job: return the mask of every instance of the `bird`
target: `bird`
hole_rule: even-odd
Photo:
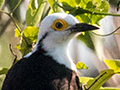
[[[98,29],[98,27],[88,24],[84,23],[80,23],[77,18],[70,14],[62,13],[54,13],[45,17],[41,22],[39,27],[38,38],[34,49],[28,54],[21,59],[15,64],[11,67],[6,75],[5,79],[2,86],[2,90],[82,90],[82,87],[80,86],[79,75],[78,77],[76,66],[73,61],[68,55],[67,51],[67,47],[69,43],[72,38],[77,36],[81,34],[81,32],[85,31],[94,30]]]

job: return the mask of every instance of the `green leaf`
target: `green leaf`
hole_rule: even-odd
[[[89,23],[90,21],[90,19],[87,14],[83,15],[85,14],[79,14],[81,15],[77,15],[76,18],[82,23]]]
[[[22,56],[24,56],[30,52],[32,48],[32,46],[25,43],[20,43],[16,46],[14,47],[16,48],[21,52]],[[21,40],[22,42],[24,41],[22,40]]]
[[[106,87],[98,89],[99,90],[120,90],[120,88],[109,87]]]
[[[80,4],[80,1],[82,0],[76,0],[74,1],[78,4]]]
[[[87,85],[87,89],[92,90],[99,90],[100,87],[110,78],[115,74],[114,70],[108,69],[109,70],[105,70],[101,71],[99,76],[98,76],[93,80],[88,81]]]
[[[1,7],[5,0],[0,0],[0,7]]]
[[[7,73],[9,69],[5,68],[0,68],[0,75],[7,74]]]
[[[114,73],[119,73],[120,76],[120,60],[110,60],[104,59],[104,61],[109,68],[114,70],[116,72]]]
[[[21,35],[20,31],[19,31],[17,27],[15,30],[15,37],[20,37]]]
[[[90,36],[90,33],[89,32],[85,32],[85,35],[83,35],[83,34],[78,36],[78,39],[84,42],[90,49],[95,50],[92,39]]]
[[[92,82],[93,85],[93,83],[96,79],[89,77],[79,77],[81,85],[85,85],[85,88],[86,88],[86,84],[89,84],[87,83]],[[99,89],[93,89],[94,90],[120,90],[120,88],[110,87],[102,87]],[[89,90],[93,90],[91,89],[89,89]],[[97,82],[97,81],[96,80],[96,82]],[[86,90],[86,89],[85,89],[85,90]]]
[[[95,12],[103,13],[101,12],[107,13],[109,8],[109,5],[107,1],[105,0],[79,0],[81,1],[77,0],[72,1],[74,0],[60,0],[60,1],[63,5],[62,7],[66,12],[69,11],[69,13],[75,15],[73,16],[77,16],[78,20],[81,22],[89,23],[94,24],[98,24],[99,26],[99,21],[104,17],[106,16],[104,15],[97,14],[96,16]],[[70,8],[72,8],[72,9],[68,9]],[[66,2],[66,6],[65,4]],[[68,7],[69,4],[69,8]]]
[[[85,84],[89,81],[92,80],[94,80],[94,78],[90,77],[80,77],[79,80],[80,78],[80,83]]]
[[[47,0],[49,4],[52,9],[52,11],[57,12],[63,12],[63,10],[59,7],[58,7],[57,3],[59,3],[54,0]]]
[[[22,31],[23,34],[21,38],[20,43],[15,47],[21,51],[22,55],[23,56],[30,52],[32,49],[32,45],[37,41],[38,31],[39,28],[37,27],[27,26],[29,27],[25,28],[23,32]]]
[[[72,7],[76,7],[76,5],[81,1],[77,0],[58,0],[62,3],[65,2],[71,6]],[[77,2],[77,3],[76,4],[76,2]]]
[[[36,26],[41,19],[42,15],[43,12],[46,4],[46,1],[44,0],[37,0],[38,8],[35,2],[35,0],[30,0],[30,3],[29,3],[26,15],[26,20],[27,26]]]
[[[76,64],[76,68],[79,69],[88,69],[88,68],[83,62],[79,62]]]
[[[31,43],[35,43],[37,41],[38,31],[39,28],[38,27],[34,27],[28,26],[28,27],[24,29],[23,33],[25,37],[26,38],[30,41],[28,41],[31,45]]]

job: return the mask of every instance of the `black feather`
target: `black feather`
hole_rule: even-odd
[[[3,84],[2,90],[78,90],[78,89],[80,90],[79,83],[78,79],[76,82],[76,80],[77,74],[73,71],[63,65],[56,62],[52,57],[44,55],[45,51],[39,47],[39,51],[34,52],[31,56],[27,58],[23,58],[20,60],[9,70],[7,75],[6,76],[5,80]],[[71,86],[75,87],[73,88],[75,89],[71,89],[70,85]],[[75,80],[75,83],[70,83],[73,82],[74,82]]]

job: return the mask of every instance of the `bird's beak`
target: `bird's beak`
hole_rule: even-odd
[[[69,28],[72,32],[79,32],[86,31],[100,29],[98,27],[94,26],[84,23],[78,23],[73,26]]]

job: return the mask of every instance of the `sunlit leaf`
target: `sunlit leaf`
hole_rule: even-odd
[[[19,43],[19,44],[15,47],[21,51],[22,55],[23,56],[30,52],[32,49],[32,44],[36,42],[37,41],[38,31],[38,27],[35,27],[29,26],[27,27],[26,27],[22,33],[23,33],[22,37]]]
[[[75,6],[79,3],[75,3],[77,2],[75,1],[80,2],[79,0],[59,0],[61,3],[65,2],[71,6],[73,7],[77,7]]]
[[[42,14],[46,4],[46,1],[44,0],[37,0],[37,3],[37,4],[35,2],[36,0],[30,0],[30,3],[29,3],[26,15],[26,20],[27,26],[36,26],[40,20],[42,16]],[[38,4],[38,6],[36,5]]]
[[[20,37],[21,35],[20,31],[16,28],[15,31],[15,37]]]
[[[104,59],[104,61],[110,69],[113,69],[117,74],[118,72],[120,76],[120,60],[110,60]]]
[[[100,87],[110,78],[115,74],[114,71],[115,70],[107,69],[109,70],[105,70],[101,71],[99,76],[98,76],[93,80],[88,81],[87,86],[88,89],[91,90],[99,90]]]
[[[82,62],[78,62],[76,65],[77,69],[88,69],[88,67]]]
[[[108,11],[109,5],[107,1],[105,0],[82,0],[78,1],[80,0],[76,1],[79,3],[74,2],[77,0],[72,1],[72,0],[65,1],[67,0],[61,0],[59,1],[63,4],[63,8],[66,12],[66,10],[70,11],[68,12],[72,14],[75,16],[77,16],[77,17],[80,22],[84,22],[94,24],[98,24],[99,26],[99,21],[104,17],[106,16],[104,15],[94,15],[94,12],[102,12],[106,13],[105,12],[107,13]],[[68,9],[71,8],[73,9]],[[65,4],[66,2],[66,6]]]
[[[39,28],[37,27],[32,27],[28,26],[28,27],[24,29],[23,33],[25,37],[30,41],[27,42],[33,43],[37,41],[38,31]]]
[[[106,87],[98,89],[99,90],[120,90],[120,88],[110,87]]]
[[[94,80],[94,78],[90,77],[80,77],[79,80],[80,78],[80,83],[85,84],[89,81],[92,80]]]
[[[49,4],[52,9],[51,13],[52,11],[52,13],[55,12],[63,12],[63,10],[59,7],[57,5],[58,2],[54,1],[56,0],[47,0]]]

